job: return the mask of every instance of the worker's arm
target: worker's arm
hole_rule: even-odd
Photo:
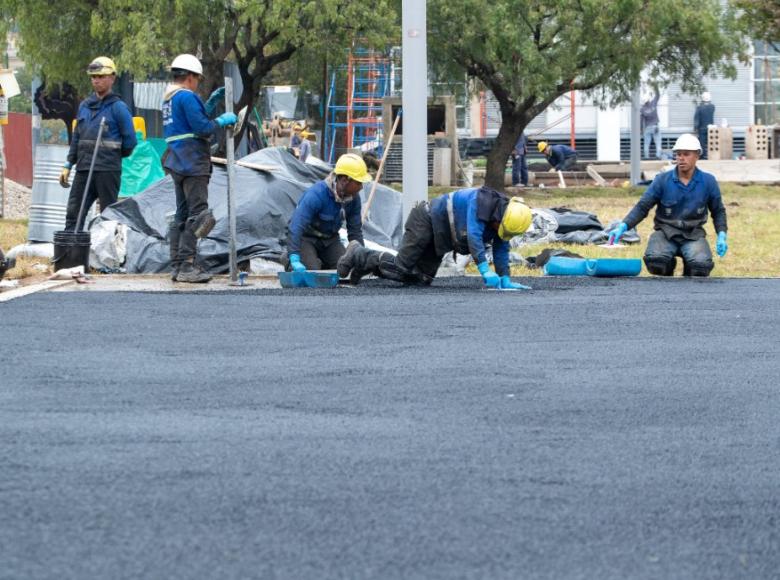
[[[67,157],[67,163],[69,168],[76,165],[77,159],[78,146],[80,138],[79,129],[78,119],[81,112],[81,108],[80,106],[77,112],[75,128],[73,129],[71,142]]]
[[[289,228],[288,249],[288,254],[298,254],[300,250],[302,235],[313,220],[315,215],[319,212],[321,207],[320,198],[313,192],[311,193],[307,190],[302,197],[292,216]]]
[[[114,104],[114,109],[116,113],[115,117],[121,137],[121,151],[122,157],[129,157],[137,144],[137,139],[131,115],[125,103],[120,101]]]
[[[471,256],[477,264],[488,261],[486,259],[485,245],[483,239],[486,223],[478,219],[477,214],[477,196],[473,195],[468,203],[466,215],[467,219],[467,233],[468,245]]]
[[[364,246],[364,242],[362,226],[361,211],[362,204],[359,195],[354,198],[355,199],[345,206],[345,214],[346,220],[348,241],[357,241]]]
[[[650,210],[657,205],[661,197],[663,190],[663,185],[662,181],[666,178],[666,174],[659,174],[654,180],[634,207],[630,211],[622,221],[626,225],[626,229],[632,229],[647,217]]]
[[[208,118],[203,104],[199,97],[195,94],[187,91],[182,93],[182,98],[187,100],[182,103],[188,123],[195,135],[201,137],[207,137],[211,135],[216,131],[218,124]]]
[[[697,106],[695,110],[694,116],[693,127],[694,132],[697,132],[699,129],[701,113],[700,110],[700,106]]]
[[[492,244],[494,266],[496,273],[500,276],[510,276],[509,259],[509,254],[510,246],[509,242],[501,239],[496,231]]]
[[[715,231],[719,233],[728,231],[727,218],[725,206],[723,202],[721,192],[718,184],[716,180],[713,178],[708,195],[708,208],[712,216]]]

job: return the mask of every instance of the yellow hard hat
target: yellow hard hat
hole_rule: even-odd
[[[355,154],[349,153],[343,155],[338,159],[334,169],[335,175],[344,175],[356,181],[363,183],[373,181],[368,171],[367,167],[363,159]]]
[[[315,134],[306,130],[303,130],[301,133],[301,137],[305,139],[309,139],[311,137]]]
[[[114,61],[110,58],[101,56],[94,59],[87,67],[87,74],[90,76],[116,75],[117,71]]]
[[[507,242],[514,237],[523,233],[529,228],[532,222],[532,214],[530,209],[520,198],[511,198],[502,218],[498,231],[499,237]]]
[[[544,141],[542,141],[538,143],[538,150],[540,153],[544,153],[544,152],[548,146],[548,143]]]

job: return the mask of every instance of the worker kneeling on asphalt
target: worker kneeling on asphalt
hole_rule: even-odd
[[[715,177],[696,168],[696,163],[702,151],[699,139],[691,134],[684,134],[677,139],[673,149],[676,155],[677,167],[673,170],[658,175],[635,206],[618,226],[610,232],[610,243],[616,243],[628,229],[633,228],[647,216],[651,208],[655,206],[654,233],[650,236],[644,258],[645,265],[650,273],[661,276],[673,276],[677,256],[682,257],[685,276],[709,276],[714,266],[712,255],[703,227],[707,220],[708,210],[712,215],[717,236],[716,251],[720,257],[724,257],[728,249],[727,240],[727,218],[719,187]]]
[[[509,239],[528,230],[532,220],[531,210],[518,198],[512,198],[486,187],[464,189],[437,197],[431,203],[425,202],[418,203],[409,214],[399,252],[395,257],[391,253],[369,250],[351,241],[337,267],[340,278],[350,277],[352,283],[357,283],[361,277],[369,274],[411,285],[430,285],[435,277],[444,255],[452,251],[462,254],[471,254],[487,287],[502,289],[530,289],[511,281],[509,265]],[[492,245],[495,273],[490,269],[486,256],[486,245]]]
[[[224,113],[212,121],[209,117],[214,111],[224,89],[217,89],[210,97],[205,105],[196,92],[204,71],[200,62],[194,55],[184,54],[176,57],[171,65],[172,84],[167,87],[162,107],[164,134],[168,146],[163,157],[163,166],[173,179],[176,198],[176,219],[169,229],[170,251],[172,266],[172,279],[179,282],[198,283],[209,281],[212,277],[199,266],[196,260],[198,239],[206,237],[217,223],[208,205],[208,185],[212,169],[209,137],[216,132],[217,128],[235,124],[237,120],[235,113]]]
[[[325,179],[315,184],[304,192],[290,220],[287,247],[289,259],[285,269],[289,271],[298,271],[328,269],[334,269],[345,251],[339,236],[342,221],[346,219],[348,240],[362,247],[363,242],[360,192],[364,184],[372,179],[362,158],[355,154],[345,154],[339,158],[332,173]]]
[[[65,231],[81,231],[86,217],[86,211],[99,198],[101,211],[117,202],[121,184],[122,159],[131,155],[137,143],[132,117],[128,108],[119,95],[113,93],[112,88],[116,78],[116,66],[109,57],[98,57],[91,62],[86,70],[95,93],[80,103],[67,159],[61,172],[59,182],[62,187],[67,188],[71,169],[76,165],[76,172],[67,202]],[[105,118],[105,125],[97,151],[92,178],[89,184],[89,191],[85,191],[101,123]],[[84,196],[85,214],[81,216],[81,223],[76,223]]]

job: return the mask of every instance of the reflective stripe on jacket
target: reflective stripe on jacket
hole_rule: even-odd
[[[95,163],[95,171],[122,171],[122,158],[130,155],[137,144],[137,140],[130,111],[118,95],[110,93],[100,100],[95,93],[80,104],[75,128],[67,157],[68,161],[80,171],[88,171],[95,148],[101,118],[105,118],[106,124],[101,139],[101,143]]]
[[[164,136],[168,145],[163,162],[164,167],[179,174],[188,176],[211,175],[211,155],[209,139],[217,130],[218,125],[207,116],[203,102],[197,94],[177,85],[171,85],[166,92],[162,108]]]

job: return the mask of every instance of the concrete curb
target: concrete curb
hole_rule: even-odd
[[[50,280],[35,284],[26,286],[0,293],[0,303],[23,297],[29,295],[42,291],[49,290],[74,283],[74,280]]]

